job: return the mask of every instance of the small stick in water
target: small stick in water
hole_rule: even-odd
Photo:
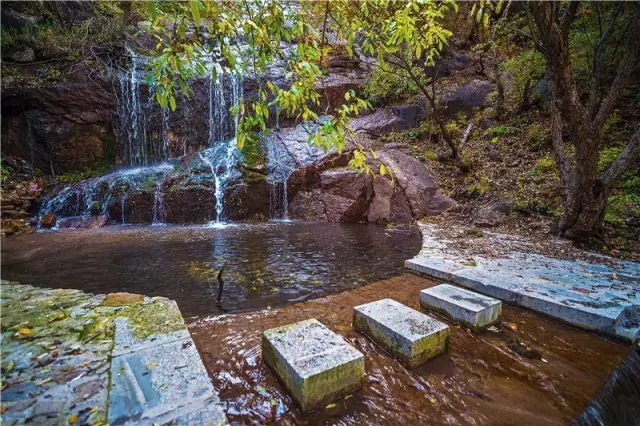
[[[221,303],[223,291],[224,282],[222,278],[223,273],[226,265],[226,261],[217,273],[218,289],[218,293],[216,302],[219,304]]]

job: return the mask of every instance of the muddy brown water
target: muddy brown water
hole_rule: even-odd
[[[203,317],[192,322],[189,328],[213,383],[224,403],[231,424],[269,424],[414,425],[420,424],[475,425],[566,425],[575,420],[605,382],[609,374],[625,357],[629,347],[516,308],[504,306],[501,322],[497,326],[498,332],[487,331],[477,335],[452,324],[449,352],[414,370],[408,370],[351,327],[353,306],[388,297],[419,310],[419,290],[438,283],[409,273],[343,293],[277,309],[215,317]],[[329,406],[308,415],[301,415],[284,389],[261,360],[260,337],[264,330],[309,318],[316,318],[343,336],[365,354],[365,380],[363,388]],[[536,350],[542,359],[530,358],[511,351],[514,340]]]

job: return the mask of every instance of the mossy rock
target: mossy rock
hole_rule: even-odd
[[[114,307],[123,306],[128,306],[135,305],[143,303],[144,299],[143,295],[124,292],[119,292],[117,293],[109,293],[104,300],[101,305],[102,306]]]

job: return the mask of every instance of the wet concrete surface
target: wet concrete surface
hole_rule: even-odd
[[[189,329],[215,388],[219,393],[231,424],[276,424],[412,425],[416,424],[523,425],[571,424],[580,414],[607,379],[612,370],[622,361],[629,350],[628,346],[597,336],[514,307],[504,306],[501,321],[493,328],[478,335],[438,317],[451,326],[449,352],[414,370],[409,370],[351,327],[354,306],[388,297],[419,310],[419,291],[438,283],[412,274],[403,275],[343,293],[277,309],[215,317],[201,317],[191,322]],[[365,382],[362,389],[309,415],[301,415],[284,389],[261,359],[260,338],[264,330],[314,317],[343,336],[365,355]]]

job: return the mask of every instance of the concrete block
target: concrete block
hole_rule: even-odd
[[[428,360],[447,351],[449,336],[449,328],[446,324],[390,299],[384,299],[354,307],[353,325],[356,329],[365,334],[406,365],[411,368],[417,367]]]
[[[262,340],[262,353],[263,359],[287,389],[303,413],[317,408],[322,407],[339,397],[349,393],[362,386],[364,375],[364,356],[340,336],[330,330],[316,319],[312,319],[265,331]]]
[[[502,302],[498,300],[447,284],[443,284],[420,291],[420,301],[422,309],[432,310],[467,326],[475,331],[480,331],[498,321],[502,310]]]

